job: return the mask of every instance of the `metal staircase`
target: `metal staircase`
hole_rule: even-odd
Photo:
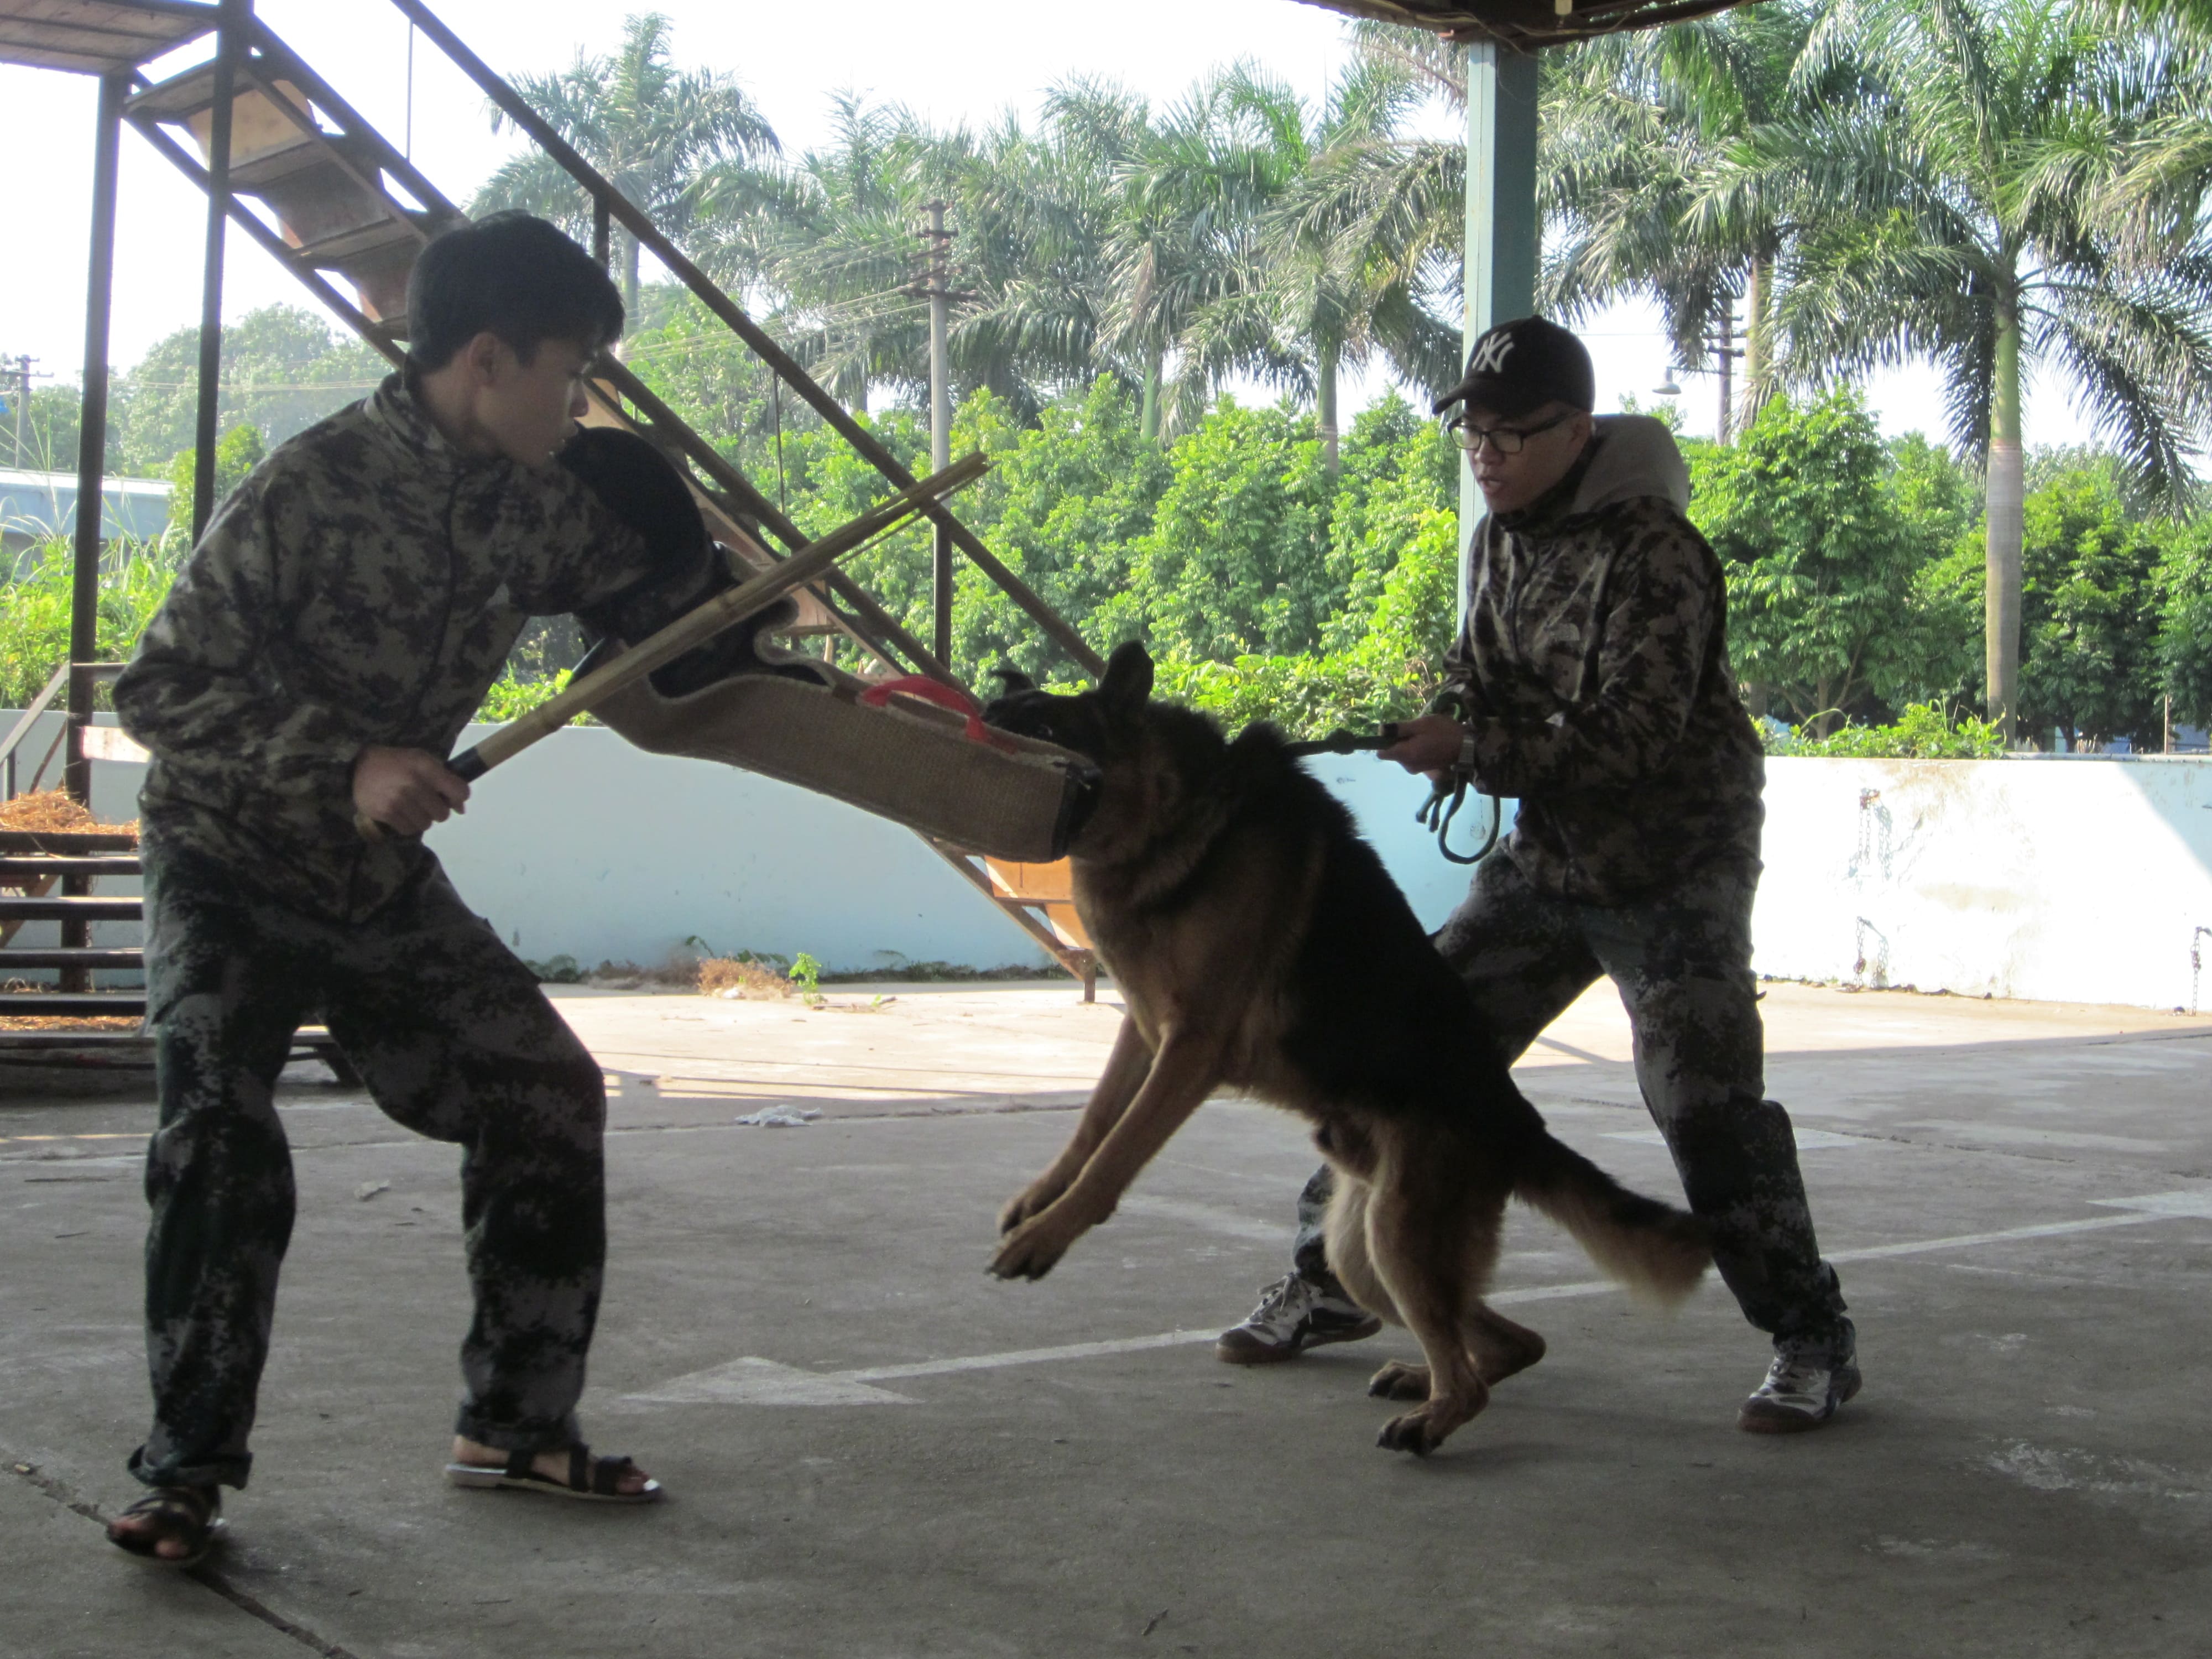
[[[211,59],[150,85],[137,69],[156,52],[120,44],[101,64],[123,96],[119,116],[210,197],[212,206],[294,275],[322,305],[396,364],[404,354],[406,280],[422,246],[465,215],[251,11],[250,0],[0,0],[0,59],[89,69],[100,59],[82,44],[90,28],[128,42],[132,28],[162,51],[211,32],[216,49]],[[622,194],[559,137],[517,93],[471,52],[420,0],[391,1],[586,192],[594,205],[595,252],[605,265],[614,225],[627,231],[896,489],[914,483],[913,475]],[[748,566],[765,569],[805,544],[807,537],[714,447],[618,361],[605,359],[596,371],[586,423],[623,426],[649,437],[685,474],[715,537]],[[840,634],[897,674],[919,673],[954,684],[945,663],[842,571],[810,586],[799,629]],[[967,879],[1000,907],[1092,994],[1096,968],[1091,951],[1049,926],[1035,901],[1006,890],[971,853],[923,837]],[[928,510],[944,533],[1048,635],[1095,675],[1104,665],[1088,644],[940,503]],[[220,256],[210,258],[210,283],[219,280]]]

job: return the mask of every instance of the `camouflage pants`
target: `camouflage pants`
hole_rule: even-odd
[[[469,912],[434,861],[372,921],[352,926],[313,918],[264,896],[222,866],[150,839],[146,846],[149,1012],[155,1044],[161,1118],[149,1151],[146,1322],[155,1425],[129,1466],[147,1484],[246,1484],[258,1386],[268,1350],[278,1274],[295,1216],[294,1171],[271,1091],[297,1028],[317,1010],[384,1112],[404,1127],[462,1147],[463,1225],[476,1313],[460,1350],[465,1391],[456,1431],[495,1448],[542,1449],[569,1443],[599,1296],[605,1250],[603,1152],[605,1100],[600,1069],[487,923]]]
[[[1538,894],[1507,855],[1481,864],[1467,897],[1434,938],[1438,950],[1465,980],[1510,1062],[1601,975],[1615,981],[1632,1024],[1635,1070],[1644,1102],[1670,1149],[1691,1208],[1712,1228],[1717,1267],[1750,1322],[1791,1351],[1822,1353],[1851,1340],[1836,1273],[1820,1256],[1787,1112],[1764,1097],[1763,1032],[1751,969],[1750,919],[1756,876],[1710,866],[1674,888],[1628,906],[1599,908]],[[1328,1202],[1330,1174],[1325,1166],[1301,1194],[1294,1258],[1300,1275],[1316,1279],[1326,1267],[1319,1222]]]

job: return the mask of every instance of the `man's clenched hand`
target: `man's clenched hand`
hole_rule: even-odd
[[[352,775],[352,795],[359,816],[402,836],[418,836],[457,811],[464,811],[470,792],[469,784],[449,770],[440,757],[421,750],[369,745],[356,757]]]
[[[1443,714],[1425,714],[1398,723],[1399,742],[1379,751],[1379,758],[1395,762],[1408,771],[1429,775],[1432,779],[1457,762],[1464,733],[1459,721]]]

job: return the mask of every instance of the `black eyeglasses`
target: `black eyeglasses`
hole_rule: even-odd
[[[1447,423],[1446,429],[1469,455],[1478,454],[1486,442],[1500,456],[1509,456],[1520,453],[1528,439],[1572,421],[1579,411],[1571,410],[1534,427],[1525,428],[1504,426],[1478,429],[1467,424],[1464,417],[1456,417]]]

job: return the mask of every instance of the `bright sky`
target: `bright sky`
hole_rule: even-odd
[[[1247,56],[1316,100],[1347,55],[1340,15],[1291,0],[1121,0],[1108,11],[1021,0],[965,0],[957,5],[847,0],[835,16],[811,6],[730,6],[726,0],[653,0],[672,21],[678,64],[732,71],[793,152],[826,137],[830,94],[843,88],[908,105],[939,125],[985,121],[1010,106],[1032,115],[1042,92],[1072,72],[1112,78],[1164,104],[1213,64]],[[0,66],[15,236],[0,269],[0,354],[30,353],[44,372],[73,381],[80,369],[95,82],[85,77]],[[162,335],[197,322],[204,201],[161,156],[125,131],[112,361],[126,367]],[[408,140],[409,25],[385,0],[258,0],[259,15],[395,143]],[[564,68],[579,51],[611,51],[628,7],[592,0],[441,0],[439,14],[488,64],[507,74]],[[480,94],[425,42],[415,49],[411,154],[448,197],[462,201],[515,148],[514,134],[493,135]],[[1630,394],[1649,402],[1668,365],[1656,316],[1632,306],[1591,320],[1585,333],[1597,365],[1601,410]],[[227,317],[275,301],[306,302],[304,291],[245,237],[232,236],[228,258]],[[1869,391],[1887,429],[1941,429],[1941,401],[1931,374],[1882,375]],[[2039,384],[2028,400],[2030,442],[2078,441],[2087,434],[2058,389]],[[1716,397],[1710,380],[1682,378],[1690,430],[1711,432]],[[1346,388],[1352,408],[1384,389],[1379,374]]]

